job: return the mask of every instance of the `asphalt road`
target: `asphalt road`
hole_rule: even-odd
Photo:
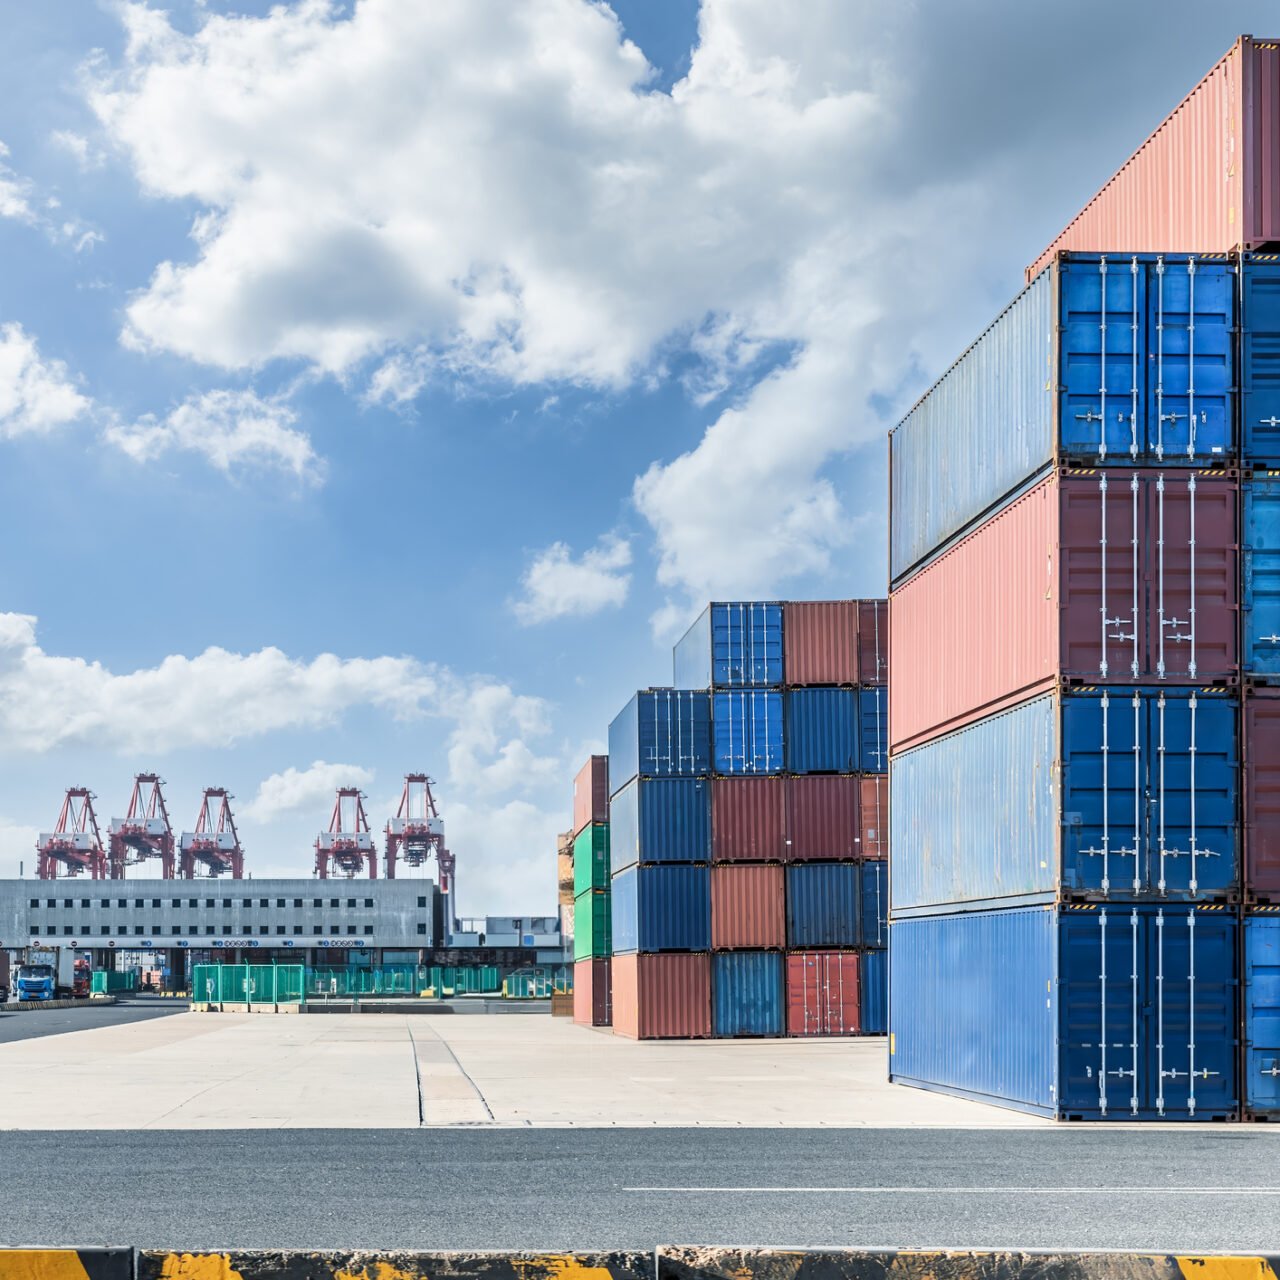
[[[1280,1234],[1280,1131],[1244,1126],[1164,1130],[884,1130],[690,1129],[126,1132],[0,1133],[5,1168],[36,1172],[40,1194],[21,1176],[0,1178],[0,1244],[37,1246],[111,1244],[178,1249],[295,1247],[302,1248],[535,1249],[646,1248],[666,1244],[800,1246],[1120,1248],[1185,1253],[1218,1250],[1274,1251]]]
[[[22,1040],[139,1021],[187,1011],[187,1002],[160,998],[148,999],[143,997],[111,1005],[89,1000],[69,1009],[9,1011],[0,1004],[0,1043]]]

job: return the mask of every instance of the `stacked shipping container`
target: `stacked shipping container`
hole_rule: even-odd
[[[606,1026],[611,1024],[612,985],[611,981],[612,915],[610,892],[610,828],[608,820],[608,757],[591,755],[575,778],[573,807],[574,949],[574,1021],[584,1025]]]
[[[887,609],[884,601],[792,603],[748,602],[710,605],[674,650],[676,688],[639,692],[609,728],[614,791],[610,806],[614,908],[615,1030],[637,1037],[883,1033],[886,968],[881,957],[867,964],[868,949],[886,946],[886,735]]]
[[[891,434],[892,791],[893,815],[891,1078],[1065,1118],[1193,1119],[1279,1116],[1280,966],[1280,805],[1280,646],[1280,431],[1280,259],[1243,251],[1278,238],[1280,48],[1245,37],[1033,267],[1028,286]],[[1227,173],[1222,188],[1193,174]]]

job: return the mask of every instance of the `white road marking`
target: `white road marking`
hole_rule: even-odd
[[[1112,1187],[1036,1187],[1020,1186],[998,1187],[963,1187],[949,1186],[927,1187],[891,1186],[797,1186],[713,1187],[680,1186],[628,1186],[621,1189],[629,1193],[659,1192],[705,1194],[861,1194],[976,1195],[1183,1195],[1216,1196],[1243,1195],[1280,1197],[1280,1186],[1195,1187],[1159,1186],[1133,1187],[1116,1186]]]

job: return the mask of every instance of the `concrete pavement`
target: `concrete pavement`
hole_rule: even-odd
[[[19,1010],[12,1004],[0,1005],[0,1044],[129,1023],[186,1012],[187,1002],[165,998],[128,997],[113,1003],[91,1000],[78,1000],[71,1008]]]
[[[1047,1125],[1044,1121],[985,1105],[888,1085],[885,1040],[635,1042],[553,1018],[364,1015],[293,1016],[194,1013],[0,1045],[0,1129],[408,1128],[465,1125],[965,1126],[1006,1128]]]

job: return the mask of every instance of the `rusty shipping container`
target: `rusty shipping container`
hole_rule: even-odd
[[[887,775],[866,775],[859,779],[860,798],[859,803],[860,837],[858,856],[865,859],[887,859],[889,847],[889,808]]]
[[[882,685],[888,683],[889,639],[889,611],[887,598],[858,601],[859,653],[859,679],[862,684]]]
[[[785,858],[787,846],[786,817],[786,798],[787,780],[779,777],[756,777],[728,778],[720,777],[711,781],[712,860],[718,862],[750,861],[755,862],[780,861]]]
[[[574,968],[573,1015],[575,1023],[587,1026],[609,1026],[611,1022],[611,961],[608,957],[576,962]]]
[[[575,837],[587,826],[593,823],[606,823],[609,819],[608,757],[604,755],[592,755],[586,762],[575,778],[573,788],[573,833]]]
[[[860,835],[859,806],[862,779],[846,775],[813,775],[786,778],[787,799],[788,861],[829,860],[847,861],[858,857],[861,844]]]
[[[1280,43],[1243,36],[1027,269],[1027,280],[1034,278],[1059,250],[1089,251],[1222,252],[1280,242]]]
[[[709,953],[694,954],[631,954],[612,957],[612,1014],[614,1032],[633,1039],[706,1038],[711,1036],[711,970]]]
[[[786,971],[787,1034],[793,1036],[835,1036],[860,1034],[860,957],[856,952],[798,951],[787,955]]]
[[[711,870],[711,943],[714,950],[751,949],[782,949],[786,944],[784,869],[780,864],[733,865],[714,865]]]
[[[893,681],[889,691],[894,752],[1024,700],[1061,680],[1091,684],[1187,684],[1233,682],[1239,677],[1237,622],[1239,594],[1238,483],[1217,474],[1151,469],[1126,471],[1059,471],[1017,498],[895,591],[891,596]]]
[[[1248,691],[1244,701],[1242,744],[1244,763],[1244,870],[1246,899],[1264,903],[1280,903],[1280,689]]]
[[[888,654],[888,609],[886,600],[793,601],[785,603],[783,635],[785,683],[792,686],[882,684],[887,680]]]

